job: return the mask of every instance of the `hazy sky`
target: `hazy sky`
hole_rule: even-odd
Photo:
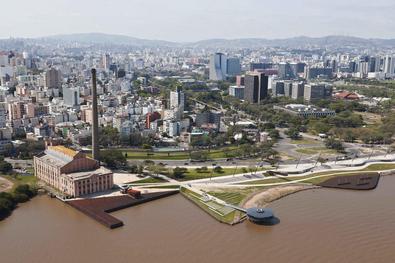
[[[320,36],[337,34],[367,37],[395,38],[395,0],[389,0],[6,0],[1,2],[0,23],[0,38],[12,37],[33,37],[60,34],[96,32],[120,34],[143,38],[177,41],[192,41],[213,38],[236,38],[247,37],[280,38],[304,35],[309,36]]]

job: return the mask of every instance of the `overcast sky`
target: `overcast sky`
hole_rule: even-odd
[[[0,24],[0,38],[17,37],[34,37],[61,34],[96,32],[127,35],[141,38],[177,41],[192,41],[213,38],[241,38],[248,37],[271,38],[281,38],[299,36],[349,35],[363,37],[395,38],[395,0],[390,0],[7,0],[1,1]]]

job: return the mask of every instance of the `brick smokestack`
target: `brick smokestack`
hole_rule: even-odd
[[[98,132],[99,134],[98,128],[99,130],[98,123],[98,111],[97,92],[96,69],[93,68],[91,71],[92,75],[92,98],[93,103],[92,108],[92,156],[95,160],[99,161],[99,142],[98,144],[99,136]]]

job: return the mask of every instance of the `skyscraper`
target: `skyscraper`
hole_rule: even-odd
[[[60,71],[55,69],[56,68],[51,68],[45,72],[45,84],[46,88],[51,89],[60,89],[61,87],[61,73]]]
[[[67,106],[71,107],[78,106],[80,105],[80,101],[79,99],[80,95],[80,91],[78,87],[67,87],[63,89],[63,96],[64,104]]]
[[[289,63],[280,63],[278,66],[278,77],[281,79],[290,80],[288,79],[293,79],[297,76],[296,75],[291,66]],[[296,63],[295,66],[294,70],[296,71]]]
[[[384,59],[384,73],[389,74],[394,74],[395,72],[395,58],[391,56],[387,55]]]
[[[170,108],[175,109],[177,110],[179,117],[182,117],[182,114],[184,110],[185,104],[185,95],[178,86],[176,89],[176,91],[171,91],[170,94]]]
[[[227,68],[226,75],[229,76],[235,76],[240,74],[241,72],[241,67],[240,60],[237,58],[228,58],[227,61]]]
[[[244,96],[245,100],[246,100],[252,103],[260,103],[261,101],[262,100],[266,98],[268,94],[268,87],[269,77],[262,73],[252,72],[245,75],[245,89]]]
[[[304,82],[295,82],[293,83],[292,84],[292,99],[296,99],[303,98],[304,96]]]
[[[226,55],[225,55],[221,53],[214,53],[210,59],[210,63],[209,68],[210,69],[209,76],[210,80],[219,81],[223,80],[226,78],[227,68],[227,60]]]
[[[111,62],[111,58],[109,54],[104,54],[102,58],[102,63],[103,67],[105,70],[109,70],[110,68]]]
[[[323,99],[329,99],[332,97],[332,93],[333,89],[332,86],[324,84],[307,84],[309,85],[305,85],[304,92],[304,96],[305,100],[310,101],[318,100]]]

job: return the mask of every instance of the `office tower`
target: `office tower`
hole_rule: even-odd
[[[267,69],[271,69],[273,68],[273,64],[271,63],[250,63],[250,71],[261,70]]]
[[[235,76],[240,74],[241,72],[241,67],[240,60],[237,58],[228,58],[227,61],[227,68],[226,75],[229,76]]]
[[[293,83],[292,84],[292,99],[296,99],[303,98],[304,96],[304,82],[295,82]]]
[[[395,72],[395,57],[394,57],[387,55],[384,59],[384,73],[389,74],[394,74]]]
[[[290,79],[294,79],[296,77],[295,73],[292,69],[290,64],[288,63],[282,63],[278,64],[278,77],[281,79],[289,80]]]
[[[229,89],[229,95],[235,97],[239,99],[244,99],[244,95],[245,87],[243,86],[230,86]]]
[[[297,62],[296,69],[297,74],[304,73],[305,71],[306,63],[302,62],[299,62],[298,64]]]
[[[102,58],[102,65],[105,70],[109,70],[110,68],[111,62],[111,58],[109,54],[104,54]]]
[[[330,99],[332,96],[332,90],[333,90],[331,85],[323,84],[306,84],[304,90],[304,96],[305,100],[310,101],[325,99]]]
[[[366,77],[369,71],[369,62],[363,61],[361,63],[360,61],[359,68],[359,72],[361,77]]]
[[[45,84],[46,88],[51,89],[60,89],[61,87],[61,74],[60,70],[56,70],[55,68],[51,68],[45,72]]]
[[[380,72],[381,64],[381,58],[379,57],[370,57],[369,62],[369,72]]]
[[[265,75],[262,73],[253,72],[251,73],[246,74],[245,79],[245,89],[244,96],[245,100],[246,100],[252,103],[260,103],[261,101],[262,100],[266,98],[268,93],[268,87],[269,77]]]
[[[237,76],[236,77],[236,85],[239,86],[244,86],[245,76],[243,75],[239,75]]]
[[[293,83],[290,81],[284,81],[284,96],[287,97],[292,97]]]
[[[330,66],[330,68],[320,67],[306,67],[306,71],[305,74],[307,79],[315,79],[320,78],[329,79],[333,77],[333,70]]]
[[[171,91],[170,94],[170,107],[173,109],[177,109],[181,114],[184,110],[185,104],[185,96],[184,92],[181,91],[181,88],[178,87],[177,86],[176,91]]]
[[[284,82],[282,81],[278,81],[274,83],[272,89],[272,96],[276,97],[279,96],[283,96],[285,95],[284,86]]]
[[[350,63],[349,61],[349,71],[350,73],[354,73],[357,72],[357,63],[355,61],[351,61]]]
[[[65,87],[63,90],[63,97],[64,105],[71,107],[79,106],[80,104],[80,91],[78,87]]]
[[[91,71],[92,75],[92,158],[95,160],[99,161],[99,142],[98,113],[97,91],[96,70],[96,69],[92,69]]]
[[[225,55],[221,53],[216,53],[211,56],[210,61],[209,70],[210,70],[209,74],[210,80],[219,81],[223,80],[226,78],[227,66],[227,59]]]

